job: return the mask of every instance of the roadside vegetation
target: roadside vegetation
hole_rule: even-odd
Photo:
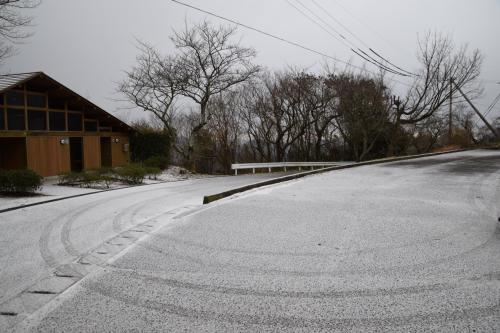
[[[42,186],[43,178],[35,172],[31,170],[4,170],[0,169],[0,194],[4,195],[17,196],[34,195]]]
[[[113,184],[118,184],[135,185],[142,184],[146,178],[156,181],[163,170],[161,168],[144,166],[137,164],[129,164],[121,167],[111,168],[103,168],[90,170],[86,170],[81,172],[69,172],[59,175],[58,182],[59,185],[84,187],[89,188],[105,188],[109,189]]]
[[[437,33],[428,33],[417,41],[417,60],[420,66],[407,74],[407,85],[398,85],[384,69],[376,73],[361,69],[333,68],[326,64],[322,70],[313,72],[307,69],[290,67],[277,71],[272,71],[254,64],[256,50],[241,45],[235,27],[214,25],[206,21],[175,32],[170,36],[175,48],[174,52],[165,55],[154,46],[139,40],[137,62],[126,74],[118,89],[132,105],[150,115],[150,119],[135,124],[140,131],[165,135],[172,150],[158,155],[169,156],[172,162],[194,171],[206,173],[229,173],[232,163],[256,162],[365,160],[377,158],[428,152],[455,147],[468,147],[494,142],[498,140],[476,117],[469,105],[464,102],[459,89],[465,92],[471,100],[481,95],[479,77],[483,57],[478,50],[471,50],[465,45],[455,45],[450,37]],[[139,154],[150,144],[138,144],[135,162],[144,160]],[[492,125],[500,128],[500,118]],[[450,102],[453,109],[450,116]]]

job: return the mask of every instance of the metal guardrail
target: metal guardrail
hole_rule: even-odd
[[[315,174],[318,174],[331,171],[356,167],[361,166],[373,165],[414,159],[441,155],[477,149],[476,147],[472,149],[461,149],[450,151],[417,155],[402,156],[398,157],[386,158],[362,162],[357,163],[351,162],[330,162],[338,165],[317,170],[299,173],[294,174],[272,179],[257,183],[243,186],[243,187],[232,189],[221,193],[204,196],[203,204],[207,204],[228,197],[232,195],[261,187],[275,184],[304,177]],[[500,149],[500,146],[492,146],[488,149]]]
[[[251,169],[254,174],[257,169],[268,169],[269,174],[272,170],[272,168],[282,168],[286,172],[288,168],[299,168],[299,171],[302,171],[302,168],[310,168],[310,170],[314,170],[315,167],[325,168],[325,167],[346,165],[347,164],[351,164],[354,162],[273,162],[269,163],[239,163],[231,165],[231,169],[235,171],[235,175],[238,175],[238,170]]]

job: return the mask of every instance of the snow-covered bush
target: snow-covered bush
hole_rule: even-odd
[[[30,194],[35,192],[41,188],[43,178],[35,172],[26,168],[25,170],[0,170],[0,193],[9,194]]]
[[[145,170],[147,175],[150,180],[157,180],[159,175],[161,175],[162,171],[162,169],[155,167],[146,167]]]

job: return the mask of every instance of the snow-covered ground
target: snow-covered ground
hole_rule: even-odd
[[[190,179],[153,184],[97,193],[90,195],[24,208],[18,210],[0,213],[0,312],[17,312],[16,316],[4,316],[0,314],[0,332],[10,331],[11,322],[24,319],[24,314],[31,313],[86,274],[97,264],[104,262],[117,253],[127,248],[141,237],[150,233],[160,227],[181,221],[174,217],[202,206],[203,196],[258,182],[283,175],[284,173],[266,174],[219,177],[200,177],[195,175]],[[82,258],[96,250],[98,256],[86,259]],[[49,292],[37,295],[36,291]]]
[[[34,196],[4,196],[0,195],[0,210],[30,204],[56,199],[78,195],[97,192],[109,189],[115,189],[129,187],[131,186],[121,183],[117,182],[109,184],[109,188],[102,184],[98,184],[90,188],[75,186],[64,186],[58,185],[58,177],[49,177],[44,180],[43,187]],[[198,179],[212,177],[207,175],[193,174],[182,168],[176,166],[172,166],[153,179],[146,177],[143,184],[153,184],[167,182],[174,182],[192,179]]]
[[[154,232],[61,296],[48,308],[34,316],[32,330],[39,332],[64,331],[128,331],[301,332],[500,332],[500,230],[497,220],[500,210],[500,151],[471,151],[466,152],[336,171],[271,186],[219,201]],[[159,216],[155,220],[167,222],[169,216]],[[120,220],[126,224],[129,214]],[[71,230],[79,230],[76,223]]]
[[[34,196],[6,196],[0,195],[0,210],[34,203],[41,202],[54,199],[99,191],[100,190],[68,186],[61,186],[57,185],[57,177],[49,177],[44,180],[43,186]]]
[[[61,331],[147,331],[170,332],[182,331],[317,332],[353,331],[360,332],[454,331],[498,332],[500,328],[500,228],[497,221],[500,209],[500,151],[480,150],[334,171],[247,192],[201,207],[202,194],[212,194],[277,175],[255,175],[188,180],[113,191],[0,214],[0,268],[0,312],[17,314],[12,316],[0,316],[0,331],[22,321],[20,331],[48,332]]]

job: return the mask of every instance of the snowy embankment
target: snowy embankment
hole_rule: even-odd
[[[122,183],[116,182],[110,184],[108,189],[105,185],[98,184],[91,187],[67,186],[58,185],[58,177],[49,177],[44,180],[43,187],[35,195],[29,196],[4,196],[0,195],[0,210],[47,201],[51,200],[80,195],[115,189],[130,187],[132,185],[127,185]],[[190,179],[205,178],[210,176],[193,174],[182,168],[175,166],[171,166],[154,179],[146,178],[144,180],[144,184],[153,184],[165,182],[175,182]]]

